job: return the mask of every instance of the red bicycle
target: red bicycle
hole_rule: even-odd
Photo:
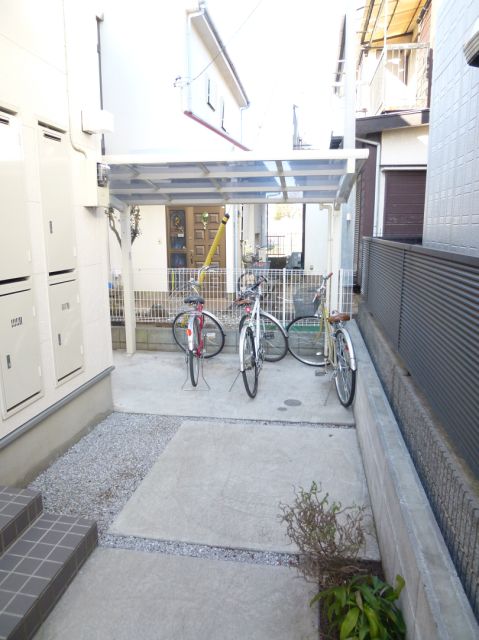
[[[180,312],[175,318],[172,327],[175,342],[184,350],[188,366],[189,375],[192,385],[196,387],[198,383],[200,367],[200,363],[203,358],[210,358],[218,354],[223,348],[225,340],[225,333],[218,319],[210,312],[204,310],[204,299],[199,292],[200,274],[210,268],[204,266],[198,271],[198,280],[190,279],[189,284],[192,293],[183,299],[185,303],[192,306],[192,310]]]

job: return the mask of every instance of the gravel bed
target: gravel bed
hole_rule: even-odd
[[[185,418],[181,417],[113,412],[36,478],[28,487],[42,493],[45,511],[67,515],[76,515],[97,521],[100,546],[240,562],[279,566],[288,566],[293,554],[242,550],[183,543],[176,541],[164,541],[108,534],[109,527],[165,448]],[[261,424],[282,424],[291,427],[291,423],[273,423],[257,421]],[[232,419],[227,422],[245,422]],[[334,425],[317,425],[325,428]],[[224,420],[204,419],[211,421]]]
[[[30,484],[29,488],[42,492],[45,511],[69,515],[77,515],[97,521],[100,542],[116,516],[121,510],[178,429],[183,419],[176,417],[114,412],[68,450]]]

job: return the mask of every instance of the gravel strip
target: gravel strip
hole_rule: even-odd
[[[112,523],[163,451],[184,420],[193,419],[213,422],[249,424],[254,422],[233,419],[193,418],[114,412],[101,422],[87,435],[74,445],[31,483],[28,488],[42,492],[45,511],[68,515],[76,515],[97,521],[100,546],[240,562],[279,566],[288,566],[294,554],[241,550],[178,542],[147,539],[130,536],[118,536],[107,533]],[[255,424],[314,427],[323,428],[350,428],[342,426],[326,424],[254,421]]]
[[[290,566],[292,560],[295,556],[290,554],[275,552],[267,552],[219,547],[181,542],[150,539],[127,536],[105,535],[102,542],[102,546],[151,552],[158,552],[174,555],[230,561],[276,566]]]

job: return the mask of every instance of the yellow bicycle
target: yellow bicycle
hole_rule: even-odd
[[[321,276],[319,289],[313,294],[313,302],[318,307],[314,314],[297,317],[287,326],[288,342],[288,348],[291,354],[302,363],[312,366],[332,368],[337,394],[342,405],[346,407],[351,405],[354,398],[356,383],[357,363],[351,338],[343,323],[351,319],[349,314],[333,311],[329,313],[326,307],[326,286],[333,273]]]

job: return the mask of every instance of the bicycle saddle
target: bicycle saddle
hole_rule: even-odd
[[[350,314],[346,313],[342,313],[337,311],[332,311],[327,320],[331,323],[340,322],[344,322],[349,321],[351,317]]]
[[[198,295],[190,295],[183,300],[187,304],[203,304],[204,302],[204,298]]]
[[[234,300],[234,304],[238,305],[239,306],[245,305],[249,305],[253,304],[253,300],[252,300],[248,298],[238,298]]]

